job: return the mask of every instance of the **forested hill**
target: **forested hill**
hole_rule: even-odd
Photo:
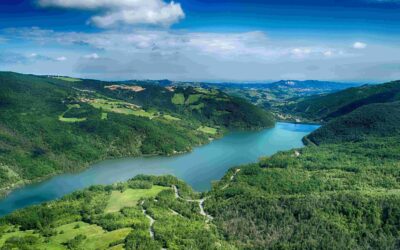
[[[282,107],[282,112],[307,119],[307,120],[320,121],[328,121],[349,113],[358,108],[368,104],[392,102],[400,99],[400,81],[394,81],[388,83],[376,85],[366,85],[359,87],[350,88],[336,93],[320,96],[306,98],[303,100],[297,101],[285,107]]]
[[[0,246],[8,250],[29,245],[33,249],[186,249],[386,249],[400,249],[400,136],[398,132],[399,116],[399,103],[393,102],[360,107],[347,115],[337,118],[324,126],[312,136],[319,146],[312,144],[304,148],[279,153],[271,157],[265,158],[258,163],[232,168],[208,193],[196,194],[184,183],[170,176],[160,177],[139,176],[125,183],[120,183],[109,186],[97,186],[74,193],[60,200],[20,210],[0,220]]]
[[[255,129],[272,126],[274,122],[270,114],[240,99],[231,97],[219,91],[211,91],[199,88],[168,88],[152,85],[132,85],[115,82],[106,82],[65,77],[25,75],[7,72],[0,72],[0,194],[18,185],[62,172],[81,169],[91,163],[105,158],[151,154],[171,154],[189,151],[193,146],[207,143],[210,138],[221,136],[229,128]]]
[[[348,131],[335,132],[338,137],[343,136],[345,140],[332,141],[330,133],[319,135],[320,146],[311,145],[304,148],[280,153],[254,164],[233,168],[207,193],[194,193],[185,183],[169,176],[160,177],[138,176],[125,183],[119,183],[109,186],[95,186],[69,195],[60,200],[20,210],[0,219],[0,248],[12,249],[29,245],[33,249],[225,249],[399,249],[400,243],[400,136],[392,122],[399,124],[397,118],[388,118],[389,113],[398,111],[399,103],[367,105],[320,128],[329,129],[335,126],[361,131],[356,139],[347,140]],[[378,114],[371,116],[368,122],[354,123],[355,117],[367,117],[365,111],[368,107]],[[383,108],[389,111],[378,115]]]
[[[381,138],[396,135],[400,135],[400,102],[393,102],[395,103],[372,104],[361,107],[350,113],[336,119],[307,136],[305,141],[310,141],[316,144],[324,144],[346,142],[355,142],[364,140],[365,138],[374,137]]]
[[[400,164],[399,103],[369,105],[358,109],[323,126],[308,137],[313,141],[317,141],[320,146],[311,145],[302,149],[279,153],[256,164],[234,168],[212,190],[206,203],[206,209],[214,218],[213,222],[229,242],[240,249],[400,249],[400,226],[398,222],[400,213]]]

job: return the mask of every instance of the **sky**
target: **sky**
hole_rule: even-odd
[[[0,0],[0,71],[14,71],[23,73],[61,75],[109,80],[146,79],[166,79],[182,81],[266,82],[284,79],[304,80],[308,79],[350,82],[382,82],[400,79],[400,0],[188,0]]]

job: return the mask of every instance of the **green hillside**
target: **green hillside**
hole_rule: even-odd
[[[194,146],[207,143],[209,138],[221,136],[227,129],[234,128],[256,129],[273,126],[274,122],[269,114],[254,106],[240,99],[230,97],[219,91],[210,93],[200,90],[182,88],[171,91],[159,86],[148,85],[144,86],[60,77],[37,76],[3,72],[0,75],[0,194],[18,185],[59,173],[79,170],[96,161],[107,158],[187,152]],[[173,104],[174,95],[182,95],[185,100],[184,104]]]
[[[0,219],[0,246],[9,249],[29,245],[30,249],[239,249],[398,249],[400,242],[400,153],[400,135],[394,130],[383,132],[381,126],[368,127],[368,124],[377,124],[391,112],[378,116],[371,116],[370,122],[357,125],[364,133],[356,140],[332,142],[330,135],[320,136],[321,146],[312,145],[301,149],[282,152],[253,164],[233,168],[207,193],[194,193],[185,183],[169,176],[159,177],[139,176],[125,183],[120,183],[109,186],[97,186],[73,193],[60,200],[20,210]],[[352,119],[364,112],[367,106],[357,110],[322,127],[352,123]],[[398,110],[398,103],[370,105],[370,109],[380,110],[384,107],[390,111]]]
[[[173,249],[236,249],[224,241],[213,224],[209,220],[207,215],[202,214],[200,206],[201,198],[196,194],[184,183],[171,176],[157,177],[138,176],[130,181],[109,186],[97,186],[74,193],[60,200],[22,210],[0,220],[0,249],[122,249],[135,249],[158,250],[162,248]],[[119,199],[132,201],[128,203],[115,201]],[[114,210],[108,210],[111,205]]]
[[[157,177],[139,176],[125,183],[119,183],[109,186],[95,186],[69,195],[60,200],[20,210],[0,219],[0,248],[9,249],[30,246],[25,249],[225,249],[400,249],[400,165],[399,102],[385,102],[365,105],[329,122],[307,138],[315,143],[303,148],[279,153],[253,164],[233,168],[218,182],[214,183],[212,190],[206,193],[195,193],[184,183],[171,176]],[[188,105],[199,98],[179,93],[178,97],[171,97],[177,105]]]
[[[206,209],[214,218],[214,222],[229,243],[241,249],[398,249],[399,245],[400,173],[400,136],[398,132],[400,119],[398,103],[365,106],[328,124],[309,136],[313,139],[317,138],[320,146],[309,146],[303,149],[279,153],[269,158],[262,159],[260,163],[238,168],[228,173],[220,183],[214,187],[206,204]],[[369,113],[369,120],[354,120],[367,118]],[[384,108],[388,111],[380,113]]]
[[[396,81],[378,85],[366,85],[359,87],[350,88],[339,92],[322,96],[309,97],[281,108],[281,112],[309,120],[318,121],[328,121],[332,119],[349,113],[358,108],[368,104],[392,102],[400,99],[400,81]]]
[[[307,136],[305,141],[311,141],[312,143],[319,144],[336,143],[353,141],[357,142],[369,137],[385,137],[400,134],[400,102],[393,102],[395,103],[376,104],[372,104],[361,107],[350,113],[336,119]]]

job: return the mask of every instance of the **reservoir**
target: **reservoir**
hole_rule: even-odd
[[[102,161],[81,172],[61,174],[39,183],[28,185],[13,191],[5,198],[0,201],[0,217],[17,209],[59,198],[74,191],[98,184],[109,184],[127,180],[139,174],[158,175],[171,174],[185,181],[197,191],[205,191],[210,189],[212,181],[220,180],[229,168],[241,165],[256,162],[260,157],[269,156],[279,151],[283,151],[303,147],[302,138],[319,127],[318,125],[283,123],[277,123],[275,127],[258,131],[249,131],[231,132],[222,138],[200,147],[195,148],[192,152],[186,154],[167,157],[158,156],[134,158],[128,158]]]

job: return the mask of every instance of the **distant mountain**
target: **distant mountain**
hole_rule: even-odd
[[[172,87],[189,87],[211,89],[217,89],[231,95],[240,97],[245,99],[256,105],[269,109],[277,105],[280,105],[294,98],[305,97],[316,95],[328,94],[353,87],[362,86],[358,83],[343,83],[326,81],[308,80],[303,81],[295,80],[285,80],[269,83],[237,83],[223,82],[219,83],[201,82],[179,82],[167,80],[147,80],[143,81],[131,80],[123,83],[132,84],[144,84],[157,85],[165,87],[169,86]]]
[[[195,86],[206,88],[213,88],[218,89],[232,95],[240,97],[245,99],[256,105],[257,105],[269,110],[275,110],[277,106],[285,105],[293,99],[317,95],[327,94],[335,92],[360,85],[361,84],[349,83],[344,83],[309,80],[305,81],[291,80],[283,80],[278,82],[268,83],[171,83],[173,84]]]
[[[231,83],[227,82],[217,83],[184,83],[191,85],[197,85],[205,87],[229,88],[240,89],[274,89],[281,88],[304,89],[309,89],[310,91],[315,90],[324,91],[328,91],[328,92],[341,90],[352,87],[360,86],[362,84],[356,83],[343,83],[326,81],[308,80],[301,81],[299,80],[280,80],[280,81],[268,83]],[[170,82],[174,85],[175,83]]]
[[[349,113],[358,108],[368,104],[392,102],[400,99],[400,80],[388,83],[376,85],[366,85],[351,88],[335,93],[307,98],[295,102],[282,109],[283,113],[286,113],[312,120],[320,120],[327,121],[332,119]]]
[[[281,88],[301,89],[305,92],[313,93],[314,92],[322,92],[320,91],[329,92],[337,91],[353,87],[359,86],[362,84],[352,83],[342,83],[325,81],[309,80],[302,81],[294,80],[282,80],[280,81],[268,84],[267,83],[265,87],[270,89]]]

